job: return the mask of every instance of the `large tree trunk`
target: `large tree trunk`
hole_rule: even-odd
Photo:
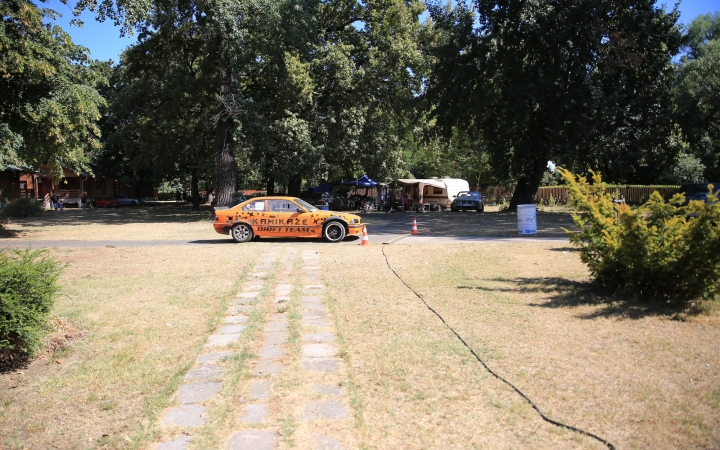
[[[288,184],[288,196],[298,197],[300,196],[302,179],[300,175],[295,175],[290,177]]]
[[[275,195],[275,181],[274,176],[268,176],[267,183],[266,191],[267,191],[266,195],[270,196]]]
[[[192,206],[192,210],[198,211],[199,209],[200,202],[199,185],[197,173],[197,169],[192,169],[191,176],[191,188]]]
[[[542,178],[542,176],[547,167],[547,158],[539,158],[534,162],[533,166],[528,168],[528,175],[519,178],[510,203],[509,208],[510,211],[517,211],[517,206],[521,204],[530,204],[534,203],[534,198],[540,185]]]
[[[233,96],[238,92],[237,81],[234,77],[232,70],[227,66],[220,69],[222,77],[221,96],[223,103],[216,127],[216,138],[215,149],[217,176],[217,186],[215,200],[217,206],[233,206],[236,188],[237,176],[237,164],[234,157],[234,133],[236,125],[233,115],[237,112],[233,110]]]
[[[218,122],[216,133],[216,157],[217,179],[216,199],[215,201],[217,206],[233,206],[237,177],[237,165],[234,156],[234,149],[233,134],[235,127],[234,119],[226,119]]]

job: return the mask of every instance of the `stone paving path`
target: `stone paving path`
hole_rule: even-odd
[[[175,396],[175,404],[160,421],[175,437],[157,445],[157,450],[181,450],[193,448],[193,433],[205,426],[209,401],[222,393],[225,361],[236,353],[226,348],[239,340],[253,311],[262,310],[267,318],[262,333],[256,335],[257,358],[250,361],[250,378],[237,386],[242,392],[240,404],[234,404],[235,424],[230,437],[220,444],[222,448],[230,450],[290,448],[334,450],[354,448],[353,424],[343,385],[346,379],[342,360],[337,357],[336,334],[325,304],[325,286],[321,282],[319,256],[314,250],[302,250],[301,274],[296,273],[298,250],[293,245],[283,253],[272,251],[263,256],[241,292],[231,303],[223,324],[207,340],[204,353],[198,357],[194,366],[186,375]],[[278,256],[280,260],[273,287],[266,282]],[[260,296],[264,288],[272,295]]]

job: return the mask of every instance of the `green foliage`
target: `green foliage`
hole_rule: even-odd
[[[720,290],[720,203],[715,195],[708,195],[708,202],[693,201],[687,206],[681,206],[685,197],[678,193],[666,203],[658,192],[653,193],[647,203],[637,208],[614,203],[611,196],[605,193],[606,186],[600,175],[593,173],[590,179],[575,176],[566,169],[558,168],[570,191],[570,201],[580,212],[572,217],[581,233],[568,232],[571,241],[580,248],[582,261],[587,264],[593,278],[598,285],[611,290],[624,290],[638,296],[675,302],[684,302],[701,298],[713,298]]]
[[[0,218],[16,218],[37,217],[45,214],[45,210],[42,202],[34,199],[26,198],[21,198],[8,203],[4,208],[0,210]]]
[[[43,23],[47,17],[53,17],[55,13],[50,10],[40,9],[28,0],[0,0],[0,12],[3,18],[0,30],[0,128],[0,162],[22,162],[34,165],[48,163],[56,173],[62,174],[60,162],[88,170],[86,151],[99,147],[99,132],[96,121],[101,117],[99,109],[104,102],[95,88],[105,81],[93,68],[95,64],[89,57],[85,48],[73,44],[70,36],[59,27]]]
[[[621,8],[612,0],[578,0],[570,2],[535,0],[516,2],[505,0],[479,0],[471,4],[460,2],[452,8],[434,2],[428,5],[436,32],[427,45],[433,69],[427,80],[428,94],[438,125],[447,130],[454,126],[464,129],[479,128],[491,155],[493,169],[519,180],[512,203],[522,196],[528,202],[539,185],[549,160],[568,166],[593,167],[617,181],[648,181],[659,174],[673,156],[666,145],[673,128],[670,89],[673,78],[672,55],[676,54],[681,43],[676,11],[668,13],[646,0],[629,0]]]
[[[720,12],[712,15],[702,15],[695,19],[690,26],[686,37],[689,54],[682,59],[676,70],[677,81],[675,87],[676,106],[678,113],[677,120],[681,127],[693,155],[698,158],[706,168],[705,179],[714,180],[720,177]]]
[[[47,250],[29,250],[0,251],[0,367],[14,367],[26,361],[38,350],[45,325],[59,288],[57,282],[61,269],[60,263],[48,256]]]

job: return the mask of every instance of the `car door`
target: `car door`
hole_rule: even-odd
[[[245,204],[241,209],[241,217],[250,224],[253,230],[253,233],[257,236],[268,236],[269,231],[267,229],[267,212],[266,201],[263,199],[258,199]]]
[[[307,218],[305,218],[305,226],[303,226],[303,220],[301,216],[306,212],[295,203],[289,199],[274,199],[268,201],[268,225],[272,230],[272,235],[279,237],[304,237],[309,235],[310,229],[307,225]]]

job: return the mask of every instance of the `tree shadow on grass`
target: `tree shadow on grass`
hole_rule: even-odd
[[[687,305],[679,303],[669,303],[657,300],[640,299],[632,295],[624,294],[615,294],[601,289],[589,282],[578,281],[555,277],[522,277],[518,278],[494,278],[490,281],[506,284],[505,287],[497,288],[473,286],[457,286],[461,289],[471,289],[489,291],[528,294],[541,294],[544,301],[529,303],[529,306],[545,308],[571,308],[581,306],[596,306],[595,311],[585,314],[579,314],[578,317],[585,319],[593,319],[601,317],[607,317],[631,319],[638,319],[655,316],[676,317],[680,314],[694,314],[700,311],[688,310]]]

